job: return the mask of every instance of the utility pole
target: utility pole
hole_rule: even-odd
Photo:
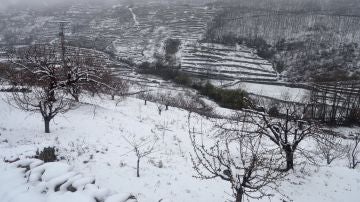
[[[62,57],[62,61],[65,66],[65,54],[66,50],[65,45],[65,34],[64,29],[65,31],[65,25],[68,23],[63,21],[61,22],[59,22],[59,30],[60,44]]]
[[[65,67],[66,63],[65,58],[66,53],[65,38],[65,32],[66,26],[71,22],[65,21],[58,21],[59,25],[59,36],[60,40],[61,56],[63,58],[61,58],[64,65]]]
[[[65,37],[65,30],[67,29],[67,25],[71,23],[68,21],[53,21],[50,23],[57,24],[58,24],[59,28],[59,32],[58,37],[59,35],[59,40],[61,52],[61,59],[65,67],[66,64],[65,59],[66,52]]]

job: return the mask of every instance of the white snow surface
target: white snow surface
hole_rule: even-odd
[[[159,116],[156,104],[148,102],[145,106],[143,101],[133,98],[127,98],[116,106],[114,101],[84,97],[82,103],[75,109],[63,115],[59,115],[51,123],[51,134],[43,134],[43,123],[39,114],[24,112],[10,106],[4,99],[0,100],[0,158],[10,159],[20,157],[35,170],[48,167],[41,177],[47,186],[67,178],[77,186],[82,187],[82,191],[72,192],[66,191],[61,186],[58,192],[48,191],[44,194],[40,189],[42,185],[37,184],[24,178],[24,169],[18,168],[12,164],[0,162],[0,202],[62,202],[66,201],[87,202],[94,201],[93,195],[108,196],[105,202],[119,202],[127,198],[129,193],[133,194],[140,202],[152,202],[156,201],[169,202],[197,201],[216,202],[232,200],[230,185],[220,179],[202,180],[192,177],[195,175],[190,158],[192,149],[188,135],[188,115],[186,111],[171,107]],[[279,190],[288,197],[275,192],[271,201],[293,200],[295,202],[358,202],[360,197],[360,171],[348,169],[345,163],[340,161],[330,167],[320,167],[309,165],[300,167],[290,174],[280,185]],[[141,160],[140,178],[136,177],[136,161],[135,154],[125,138],[129,140],[138,140],[145,139],[156,143],[155,152]],[[55,146],[59,149],[58,153],[62,158],[61,162],[41,165],[38,161],[27,162],[26,158],[34,155],[37,149],[49,146]],[[195,130],[204,134],[211,134],[213,121],[194,114],[191,118],[191,125]],[[249,199],[249,201],[270,201],[268,197],[259,200]],[[97,185],[87,184],[94,179]],[[1,92],[0,97],[5,98],[5,94]],[[39,177],[36,173],[30,175]]]
[[[69,168],[68,164],[60,163],[49,163],[39,166],[45,169],[44,177],[46,172],[50,172],[53,178],[49,178],[50,176],[49,174],[40,181],[37,182],[29,180],[29,178],[24,177],[23,169],[16,168],[17,163],[13,164],[8,164],[1,162],[0,165],[0,197],[2,202],[65,202],[95,202],[95,199],[91,193],[96,193],[96,188],[90,189],[90,187],[76,192],[62,191],[54,192],[54,185],[67,179],[72,173],[70,172],[66,175],[60,175],[64,172],[63,168]],[[30,176],[34,173],[39,176],[35,169],[29,171]],[[55,175],[59,175],[56,178]]]
[[[281,100],[291,101],[296,102],[302,102],[309,95],[310,91],[302,88],[295,88],[278,85],[274,85],[257,83],[241,82],[237,82],[237,84],[233,85],[230,84],[228,88],[231,89],[242,89],[248,92],[253,94],[265,96]]]

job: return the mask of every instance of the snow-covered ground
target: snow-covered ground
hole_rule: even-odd
[[[310,91],[302,88],[294,88],[278,85],[273,85],[256,83],[240,82],[235,85],[232,85],[228,88],[233,89],[242,89],[248,92],[253,94],[265,96],[281,100],[291,101],[295,102],[299,102],[304,101],[305,97],[309,95]]]
[[[109,190],[109,193],[131,193],[141,202],[149,202],[160,201],[165,202],[200,201],[212,202],[227,201],[232,199],[230,185],[218,179],[208,180],[201,180],[191,177],[195,174],[190,158],[192,150],[188,134],[188,115],[186,111],[171,107],[159,116],[156,104],[148,102],[145,106],[143,101],[133,98],[127,98],[116,106],[114,101],[85,97],[83,102],[76,109],[58,117],[51,123],[52,134],[43,134],[43,125],[40,115],[23,112],[10,106],[4,100],[0,100],[0,158],[25,157],[33,156],[37,150],[49,146],[55,146],[59,149],[58,154],[62,159],[60,163],[69,165],[72,171],[80,173],[84,176],[93,176],[96,180],[96,186]],[[348,169],[342,160],[329,167],[320,167],[302,164],[281,183],[279,190],[290,198],[275,193],[271,201],[292,200],[296,202],[358,202],[360,197],[360,171]],[[60,195],[64,197],[71,196],[70,192],[49,192],[43,193],[37,188],[37,184],[27,182],[21,169],[5,163],[0,163],[0,198],[2,202],[43,201],[57,201],[51,199]],[[136,178],[136,158],[132,148],[126,140],[155,144],[155,152],[140,161],[140,177]],[[191,120],[191,126],[198,132],[204,134],[204,138],[212,131],[213,121],[193,114]],[[270,201],[269,197],[258,201]],[[2,93],[0,97],[4,98],[6,94]],[[81,194],[89,194],[86,190]],[[64,201],[64,198],[56,200]]]
[[[93,177],[85,177],[81,174],[74,172],[69,164],[58,162],[44,163],[37,159],[23,159],[11,164],[0,163],[1,165],[0,182],[7,182],[0,185],[0,194],[2,201],[24,202],[22,201],[34,202],[97,202],[95,200],[109,202],[129,202],[134,201],[132,195],[130,194],[111,193],[109,189],[100,188],[96,185]],[[30,166],[28,171],[24,166]]]
[[[247,82],[243,82],[238,80],[237,81],[217,80],[209,80],[209,82],[215,86],[224,88],[229,89],[240,89],[244,90],[249,93],[263,97],[272,98],[278,100],[282,100],[294,102],[302,102],[307,101],[310,95],[310,91],[306,89],[298,87],[288,87],[279,83],[270,84],[266,83]]]

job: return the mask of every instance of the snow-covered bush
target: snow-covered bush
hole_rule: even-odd
[[[45,162],[53,162],[58,160],[56,153],[56,151],[55,147],[44,147],[46,148],[42,148],[44,149],[40,151],[38,149],[36,152],[35,158],[39,159]]]

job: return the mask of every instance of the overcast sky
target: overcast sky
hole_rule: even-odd
[[[51,6],[59,4],[69,3],[73,3],[81,1],[94,1],[113,4],[114,3],[123,1],[132,2],[132,0],[4,0],[0,0],[0,7],[4,9],[10,6],[35,7],[33,6]],[[208,2],[213,2],[217,0],[151,0],[149,1],[165,2],[170,1],[168,2],[172,2],[176,1],[189,3],[194,2],[199,3],[199,2],[203,3]],[[148,2],[149,0],[133,0],[135,2],[143,1],[144,2]]]
[[[2,9],[7,8],[11,6],[31,7],[40,7],[38,6],[45,7],[52,6],[60,4],[70,3],[74,3],[82,1],[88,1],[107,2],[111,2],[122,1],[120,0],[0,0],[0,6]]]
[[[55,3],[56,2],[61,2],[58,0],[0,0],[0,6],[2,9],[6,8],[10,6],[33,6],[46,5],[50,5]]]

